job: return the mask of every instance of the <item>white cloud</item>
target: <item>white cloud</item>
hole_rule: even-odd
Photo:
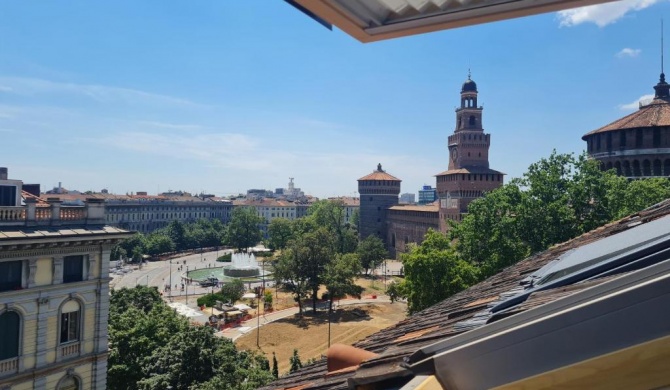
[[[163,122],[153,121],[139,121],[138,124],[156,128],[161,128],[173,130],[185,130],[190,131],[195,130],[199,130],[203,129],[203,126],[192,124],[179,124]]]
[[[86,97],[102,103],[108,103],[116,101],[121,101],[134,104],[155,104],[175,106],[188,106],[195,107],[200,105],[188,100],[165,95],[157,94],[133,89],[91,84],[83,84],[56,82],[42,79],[17,77],[0,77],[2,91],[10,92],[19,95],[25,95],[29,96],[45,94],[65,94]]]
[[[616,57],[620,58],[631,57],[636,57],[641,53],[641,49],[624,48],[616,54]]]
[[[647,94],[649,95],[644,95],[632,102],[627,104],[621,104],[617,107],[622,110],[628,111],[633,110],[637,110],[639,107],[639,103],[645,101],[647,101],[654,98],[654,94]]]
[[[412,192],[422,183],[432,180],[431,175],[444,170],[438,162],[414,156],[386,154],[368,150],[341,151],[336,147],[331,147],[329,151],[319,150],[306,151],[284,150],[277,149],[268,139],[236,133],[200,134],[177,135],[140,132],[125,132],[106,135],[98,138],[79,139],[96,145],[96,148],[109,147],[121,151],[167,161],[176,166],[197,166],[204,170],[213,170],[220,175],[210,181],[209,186],[216,186],[220,193],[244,192],[248,188],[261,185],[269,187],[283,185],[289,176],[298,178],[300,184],[306,192],[318,196],[350,195],[356,188],[356,179],[374,170],[379,162],[392,174],[404,180],[404,191]]]
[[[561,27],[569,27],[578,25],[584,23],[593,23],[600,27],[616,22],[628,13],[632,11],[638,11],[649,7],[662,0],[625,0],[589,6],[573,9],[561,11],[558,12],[559,23]]]

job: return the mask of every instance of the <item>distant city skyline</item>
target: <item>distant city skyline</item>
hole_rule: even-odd
[[[648,98],[660,72],[660,17],[670,10],[670,3],[653,0],[624,1],[364,45],[341,32],[327,30],[284,2],[201,2],[196,5],[139,3],[127,0],[109,3],[32,4],[26,1],[0,4],[0,151],[0,166],[10,167],[10,177],[50,189],[61,182],[66,189],[99,191],[104,188],[116,193],[180,190],[224,196],[259,187],[272,190],[285,186],[291,176],[305,193],[322,198],[356,195],[356,179],[373,171],[378,163],[402,181],[401,192],[415,193],[448,166],[447,136],[454,131],[454,109],[459,103],[459,90],[470,68],[484,109],[484,130],[492,136],[490,163],[507,174],[506,181],[523,173],[529,165],[552,151],[581,153],[586,147],[580,136],[637,109],[639,99]]]

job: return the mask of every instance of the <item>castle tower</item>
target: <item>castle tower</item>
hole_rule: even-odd
[[[358,179],[358,191],[360,195],[359,228],[359,236],[361,240],[371,235],[376,235],[386,243],[387,234],[386,229],[387,209],[392,206],[397,205],[401,180],[387,173],[382,168],[381,164],[378,164],[377,169],[370,174]]]
[[[477,105],[478,93],[477,86],[468,73],[468,78],[463,84],[461,90],[461,105],[456,110],[456,127],[454,133],[448,137],[449,161],[448,170],[436,175],[436,184],[440,205],[439,211],[440,217],[440,228],[443,232],[448,229],[448,220],[460,221],[465,213],[470,202],[485,193],[501,186],[503,182],[503,173],[489,168],[488,153],[490,145],[490,135],[484,132],[482,119],[483,107]]]
[[[587,142],[587,151],[590,157],[600,162],[603,170],[615,169],[618,175],[631,179],[636,179],[654,177],[670,177],[670,86],[665,79],[665,74],[661,72],[659,81],[654,87],[655,93],[654,98],[640,103],[637,111],[600,128],[586,134],[581,138]]]

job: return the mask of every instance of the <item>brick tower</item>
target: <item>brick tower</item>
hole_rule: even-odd
[[[364,239],[370,235],[376,235],[386,243],[386,227],[387,209],[392,206],[397,205],[401,180],[385,172],[382,168],[381,164],[378,164],[377,170],[368,175],[358,179],[358,191],[360,195],[359,233],[360,239]]]
[[[468,73],[468,79],[463,83],[461,91],[461,106],[456,109],[456,128],[453,134],[448,137],[449,161],[448,170],[436,175],[436,184],[439,200],[440,229],[445,232],[448,228],[448,220],[460,221],[465,213],[470,202],[485,193],[501,186],[503,182],[503,173],[489,168],[488,153],[490,145],[490,134],[485,134],[482,125],[482,117],[483,107],[477,105],[478,92],[476,84]]]

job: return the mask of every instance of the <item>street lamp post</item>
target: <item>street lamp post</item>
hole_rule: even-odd
[[[258,288],[257,299],[257,346],[260,350],[260,296],[261,290],[262,289]]]
[[[170,269],[168,285],[169,285],[169,289],[168,287],[170,302],[172,299],[171,289],[172,283],[171,285],[172,279],[172,262],[173,261],[169,260],[169,265]]]
[[[188,270],[189,266],[187,264],[186,271],[186,279],[184,285],[185,283],[186,295],[186,303],[188,306]]]
[[[149,276],[147,273],[146,277],[147,279],[147,283],[146,284],[148,288],[149,285]]]
[[[332,294],[329,294],[330,302],[328,310],[328,348],[330,348],[331,338],[331,321],[332,301]]]

